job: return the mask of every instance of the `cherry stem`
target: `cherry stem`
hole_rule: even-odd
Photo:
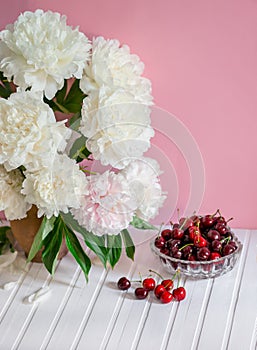
[[[226,243],[230,241],[231,239],[231,237],[227,237],[222,240],[221,241],[222,243]]]
[[[153,270],[149,269],[149,272],[151,272],[155,274],[161,278],[163,280],[164,280],[163,276],[157,272]]]
[[[235,218],[232,217],[230,218],[225,222],[227,223]]]
[[[176,272],[175,276],[174,277],[175,279],[176,274],[178,274],[177,289],[179,287],[180,283],[180,271],[179,268]]]
[[[183,228],[185,224],[188,219],[187,217],[186,217],[183,222],[181,226],[178,228],[182,229]]]
[[[142,283],[142,280],[132,280],[129,282],[134,283]]]
[[[190,246],[195,244],[193,243],[189,243],[179,248],[179,250],[183,250],[185,247]]]
[[[177,219],[179,222],[179,208],[177,208]]]
[[[160,237],[163,225],[165,224],[163,222],[160,226],[160,228],[157,236]]]
[[[220,212],[218,208],[215,213],[211,215],[212,219],[218,212],[220,214]],[[222,215],[220,215],[220,216],[221,216]]]

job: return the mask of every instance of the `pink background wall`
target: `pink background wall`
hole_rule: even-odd
[[[164,188],[169,191],[167,203],[161,215],[166,220],[178,206],[182,212],[187,208],[188,212],[194,208],[202,213],[213,213],[218,207],[226,217],[234,216],[233,227],[257,228],[257,139],[256,135],[257,117],[257,0],[162,0],[158,1],[142,0],[132,0],[128,1],[112,0],[107,1],[99,0],[90,1],[82,0],[65,1],[61,0],[8,0],[1,5],[0,29],[3,29],[6,24],[14,21],[20,12],[39,8],[55,10],[68,16],[68,24],[80,27],[89,37],[101,35],[107,38],[116,38],[130,46],[132,52],[138,54],[146,65],[145,76],[151,79],[156,106],[153,115],[153,123],[157,130],[152,152],[158,156],[162,167],[165,171],[162,180]],[[205,174],[205,185],[203,175],[203,163]],[[197,152],[198,145],[201,157]]]

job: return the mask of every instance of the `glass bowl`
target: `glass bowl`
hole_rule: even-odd
[[[215,260],[203,261],[191,261],[173,258],[160,252],[160,250],[156,247],[154,243],[155,239],[150,242],[150,246],[152,251],[160,260],[164,268],[167,272],[172,273],[179,269],[182,275],[188,276],[195,279],[199,279],[212,278],[220,276],[232,270],[236,263],[241,253],[243,245],[232,232],[233,239],[237,246],[237,249],[232,253],[228,255],[222,257]]]

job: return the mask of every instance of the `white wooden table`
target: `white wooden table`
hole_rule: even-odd
[[[151,254],[148,240],[137,246],[135,262],[131,262],[124,255],[114,270],[104,269],[95,259],[88,284],[73,258],[68,254],[59,264],[53,279],[41,264],[30,264],[23,270],[21,269],[24,259],[19,257],[19,270],[12,266],[0,271],[0,335],[0,350],[19,349],[29,350],[50,349],[56,350],[87,349],[130,350],[134,349],[147,350],[171,349],[180,350],[198,349],[203,350],[252,350],[257,348],[257,230],[234,230],[244,245],[240,260],[232,271],[215,279],[193,281],[188,279],[182,279],[188,295],[184,301],[161,304],[152,294],[145,300],[136,300],[132,289],[125,293],[117,289],[116,281],[124,275],[138,280],[138,273],[146,274],[149,268],[157,270],[166,277],[168,276],[162,268],[156,257]],[[49,286],[49,293],[37,302],[28,303],[26,298],[43,286]],[[3,288],[8,282],[16,282],[8,289]]]

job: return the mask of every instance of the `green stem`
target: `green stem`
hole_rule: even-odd
[[[70,111],[69,111],[64,107],[57,102],[58,101],[53,101],[57,107],[58,107],[60,111],[66,114],[70,114]]]
[[[153,270],[149,269],[149,272],[151,272],[155,274],[161,278],[163,280],[164,280],[163,276],[157,272]]]

